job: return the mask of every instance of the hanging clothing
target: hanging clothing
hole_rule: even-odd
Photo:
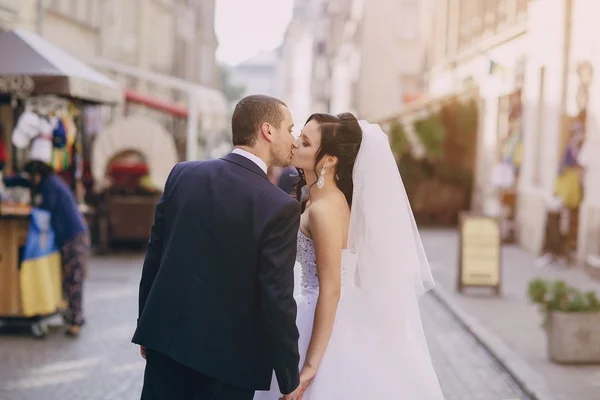
[[[25,111],[20,117],[13,132],[12,141],[15,146],[20,149],[25,149],[30,147],[30,152],[29,159],[32,161],[36,160],[52,166],[55,172],[60,172],[69,168],[72,164],[73,146],[75,142],[77,130],[74,122],[69,115],[57,116],[50,117],[38,114],[32,111]]]
[[[77,129],[73,121],[69,116],[66,115],[56,119],[55,126],[53,133],[53,142],[52,165],[53,168],[57,173],[68,169],[72,165],[73,159],[73,146],[75,141]]]

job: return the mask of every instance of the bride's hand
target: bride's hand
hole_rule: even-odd
[[[279,400],[302,400],[305,391],[308,387],[316,374],[316,370],[313,368],[305,365],[300,373],[300,384],[294,392],[279,398]]]
[[[299,400],[301,400],[304,393],[312,381],[316,374],[316,369],[313,368],[305,365],[300,373],[300,380],[301,394]]]

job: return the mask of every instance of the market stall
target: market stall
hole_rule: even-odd
[[[100,218],[100,247],[107,248],[111,242],[146,242],[149,236],[154,218],[154,211],[169,173],[178,160],[174,141],[172,135],[156,122],[140,116],[130,116],[111,123],[94,144],[91,171],[96,185],[94,190],[102,196],[105,211]]]
[[[114,119],[93,144],[91,169],[98,201],[98,238],[95,249],[106,252],[111,246],[128,245],[145,245],[149,237],[156,204],[162,192],[168,173],[178,161],[203,159],[214,153],[214,144],[220,139],[230,143],[228,119],[229,112],[224,94],[218,90],[206,87],[193,82],[123,64],[110,60],[100,58],[89,60],[96,68],[122,78],[126,77],[141,83],[126,89],[123,114]]]
[[[39,276],[55,276],[56,260],[51,230],[41,227],[40,213],[35,208],[27,180],[21,173],[25,163],[33,153],[51,151],[49,163],[59,175],[65,179],[76,193],[82,209],[86,209],[83,186],[85,145],[86,109],[91,106],[100,104],[111,105],[120,102],[123,95],[121,90],[114,82],[35,34],[15,30],[0,34],[0,53],[6,55],[0,61],[0,238],[0,319],[23,319],[33,321],[32,328],[34,334],[42,336],[46,333],[41,318],[57,308],[51,299],[48,307],[28,308],[27,293],[41,293]],[[38,261],[44,259],[50,261],[35,264],[35,274],[31,274],[32,269],[23,267],[31,257]],[[44,252],[36,251],[28,253],[28,249],[40,249],[39,240],[44,240]],[[43,231],[43,235],[32,235],[34,229]],[[32,291],[32,285],[38,288]]]

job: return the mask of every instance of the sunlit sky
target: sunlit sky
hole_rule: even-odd
[[[293,5],[293,0],[216,0],[215,21],[215,28],[219,44],[216,57],[219,61],[229,65],[234,65],[251,57],[262,50],[270,50],[276,48],[282,41],[284,33],[291,18]]]

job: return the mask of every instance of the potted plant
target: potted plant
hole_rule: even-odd
[[[551,361],[563,364],[581,364],[600,363],[600,301],[594,291],[584,292],[568,285],[563,281],[559,280],[551,282],[541,279],[536,279],[529,283],[528,296],[532,302],[539,305],[544,317],[544,327],[547,332],[548,354]]]

